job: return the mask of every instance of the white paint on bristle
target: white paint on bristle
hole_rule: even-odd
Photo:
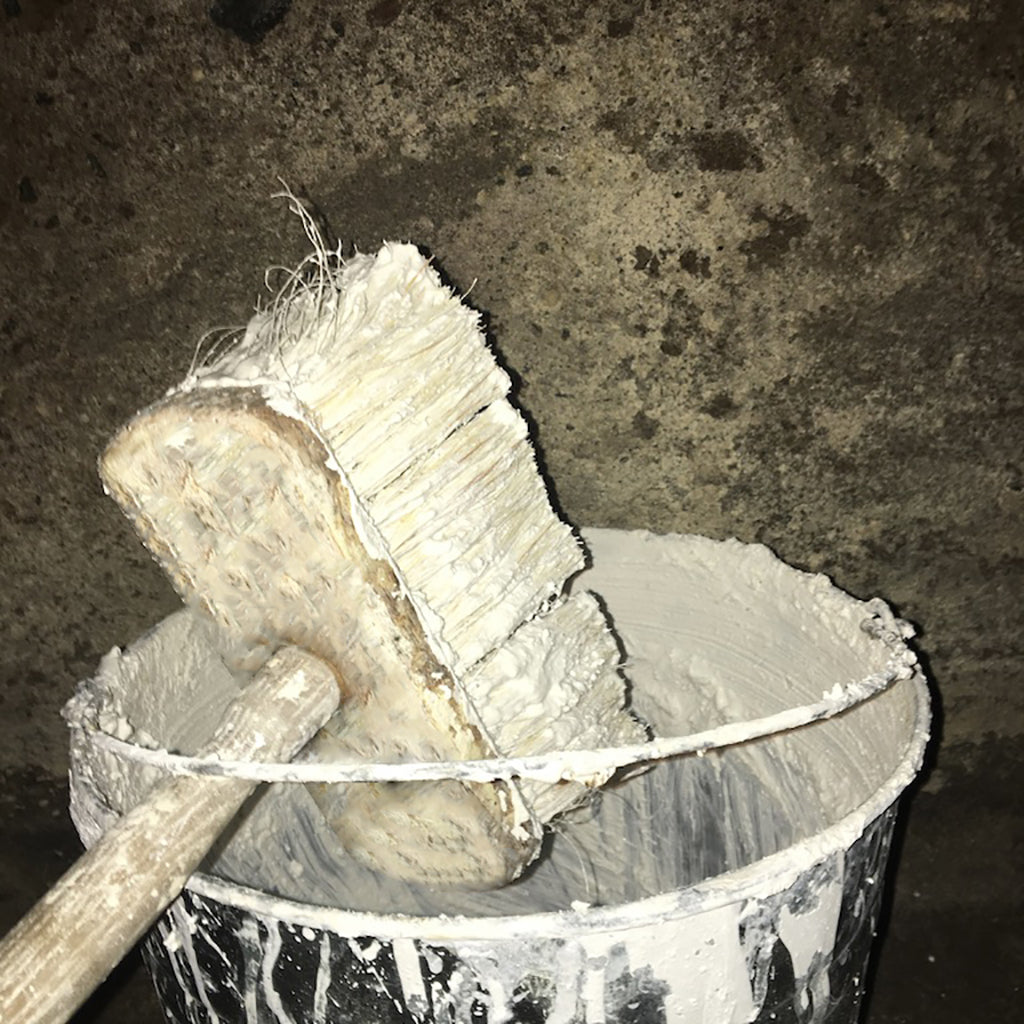
[[[415,246],[388,243],[375,255],[358,255],[335,271],[325,258],[316,267],[314,284],[298,283],[270,310],[255,316],[240,343],[188,377],[179,390],[257,388],[271,407],[296,420],[322,440],[330,468],[338,472],[361,515],[356,520],[369,553],[388,560],[413,603],[436,656],[457,675],[469,667],[562,590],[565,579],[583,566],[583,555],[569,528],[554,517],[529,444],[525,422],[505,399],[511,383],[487,348],[476,313],[453,297]]]
[[[256,314],[239,342],[193,370],[179,388],[127,426],[103,459],[103,477],[183,593],[217,624],[223,649],[234,666],[253,669],[282,641],[307,647],[339,668],[350,699],[313,745],[322,760],[405,761],[467,760],[642,741],[647,733],[629,712],[615,643],[595,603],[561,596],[567,579],[584,566],[581,546],[573,531],[555,515],[537,467],[524,420],[506,399],[510,383],[486,345],[477,314],[457,299],[413,245],[385,243],[378,253],[341,262],[329,253],[305,217],[316,251],[293,275],[271,308]],[[582,799],[611,773],[592,770],[579,786],[533,780],[527,798],[516,781],[417,783],[414,808],[409,787],[311,790],[353,853],[397,872],[414,872],[425,843],[434,848],[435,878],[509,880],[537,852],[543,823]],[[479,669],[488,658],[508,647],[511,656]],[[504,845],[502,866],[483,866]]]

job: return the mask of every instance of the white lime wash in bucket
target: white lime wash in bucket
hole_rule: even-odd
[[[803,1024],[854,1024],[858,1012],[896,801],[918,771],[928,735],[928,691],[899,624],[879,604],[856,601],[823,578],[792,570],[762,547],[699,538],[584,530],[594,561],[576,584],[601,594],[624,646],[635,705],[662,738],[685,736],[840,699],[865,680],[888,676],[888,688],[828,720],[703,754],[672,758],[605,791],[588,812],[558,828],[537,868],[511,886],[494,892],[439,893],[384,878],[334,854],[302,786],[274,783],[154,932],[146,951],[171,1021],[368,1020],[484,1022],[735,1024],[785,1019]],[[157,765],[131,762],[96,740],[100,726],[152,747],[188,752],[199,747],[239,683],[221,667],[197,621],[180,612],[122,653],[112,653],[71,704],[73,815],[87,843],[160,771]]]

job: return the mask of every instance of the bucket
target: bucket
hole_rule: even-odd
[[[148,936],[143,951],[168,1021],[178,1024],[328,1024],[505,1024],[739,1024],[854,1024],[859,1014],[898,798],[918,771],[928,736],[928,687],[906,643],[907,630],[881,602],[859,602],[822,577],[791,569],[760,545],[592,529],[584,533],[593,564],[575,583],[601,595],[623,645],[634,705],[661,738],[644,749],[597,753],[620,764],[648,761],[555,830],[537,866],[513,885],[490,893],[437,893],[376,876],[338,854],[301,786],[281,781],[264,788]],[[122,652],[113,651],[66,708],[72,734],[71,814],[87,845],[160,774],[167,750],[197,750],[240,683],[221,666],[200,622],[182,610]]]

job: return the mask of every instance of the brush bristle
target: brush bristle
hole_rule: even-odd
[[[647,738],[647,728],[625,710],[625,681],[621,673],[619,648],[600,607],[591,593],[574,594],[524,625],[472,669],[464,679],[467,694],[483,718],[484,724],[500,752],[522,756],[639,743]],[[573,780],[552,785],[532,779],[520,779],[520,788],[539,819],[547,821],[586,799],[586,790],[607,782],[611,772],[582,780]]]
[[[258,661],[283,641],[305,646],[338,666],[356,696],[320,736],[319,754],[390,761],[414,757],[452,759],[535,753],[636,741],[645,731],[627,710],[617,648],[597,603],[585,595],[561,598],[567,579],[583,566],[582,550],[573,532],[554,512],[537,467],[524,420],[506,399],[509,383],[487,346],[477,315],[454,296],[414,246],[387,243],[379,252],[338,265],[319,255],[312,280],[297,277],[272,308],[255,316],[240,342],[195,372],[169,397],[135,419],[112,444],[102,463],[103,478],[187,599],[207,609],[239,663]],[[314,796],[350,844],[391,822],[392,857],[378,834],[368,860],[401,874],[409,857],[400,837],[424,809],[437,817],[436,836],[457,837],[479,813],[476,848],[495,847],[497,859],[479,854],[480,867],[437,862],[437,874],[514,876],[517,859],[536,853],[540,824],[580,801],[583,784],[455,785],[471,803],[452,798],[453,787],[377,789],[354,795],[320,789]]]

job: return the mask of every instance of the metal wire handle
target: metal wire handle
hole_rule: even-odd
[[[157,767],[173,774],[235,777],[270,783],[348,783],[458,780],[478,783],[519,777],[549,783],[570,780],[586,782],[589,777],[689,754],[704,755],[707,751],[759,739],[830,718],[868,700],[897,681],[913,677],[918,658],[903,642],[913,633],[912,627],[896,618],[883,601],[868,602],[873,615],[860,626],[865,632],[893,648],[892,655],[882,671],[844,685],[836,684],[817,701],[746,721],[728,723],[684,736],[657,738],[643,743],[586,750],[561,750],[527,756],[452,761],[378,762],[252,763],[182,755],[165,750],[143,747],[94,728],[91,742],[120,758]]]

